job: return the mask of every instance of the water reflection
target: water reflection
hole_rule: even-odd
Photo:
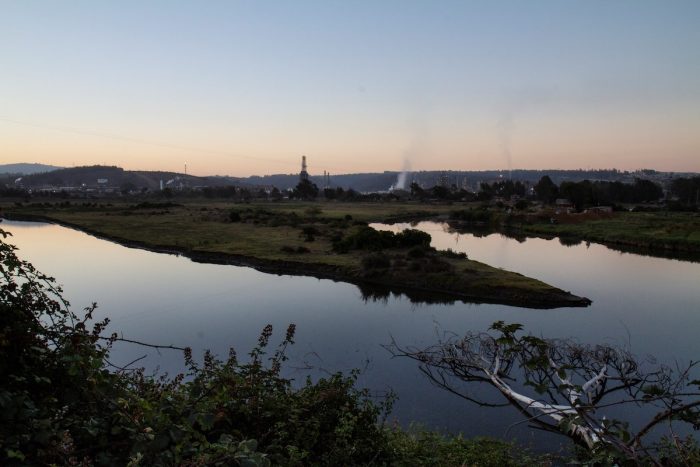
[[[696,335],[700,325],[700,297],[697,293],[700,264],[617,252],[596,244],[565,247],[555,240],[530,238],[519,241],[497,234],[455,233],[445,224],[421,223],[416,226],[432,235],[434,247],[465,252],[472,259],[525,274],[594,300],[590,308],[539,310],[487,304],[414,304],[405,295],[359,289],[354,285],[313,278],[270,275],[249,268],[191,262],[187,258],[127,248],[55,225],[4,221],[0,227],[15,234],[9,241],[19,246],[19,255],[64,285],[66,296],[77,309],[98,301],[98,319],[108,315],[112,320],[109,330],[140,341],[190,346],[199,354],[208,347],[221,356],[233,345],[242,355],[254,346],[260,330],[270,322],[280,337],[289,322],[297,324],[297,344],[290,349],[290,367],[301,368],[290,375],[301,380],[309,373],[308,363],[318,372],[366,368],[358,383],[381,395],[391,387],[400,395],[392,416],[405,424],[415,420],[432,428],[463,432],[468,436],[480,434],[503,435],[508,426],[519,419],[511,409],[479,409],[433,387],[409,360],[393,359],[382,346],[393,338],[405,346],[423,347],[435,343],[441,330],[460,334],[468,330],[482,331],[495,321],[517,322],[536,335],[576,339],[591,343],[629,344],[637,355],[653,354],[663,361],[700,357],[700,342]],[[144,364],[172,373],[182,370],[182,356],[176,353],[149,354]],[[120,345],[113,355],[114,364],[125,364],[144,354],[144,349]],[[507,435],[542,444],[541,436],[520,425]],[[397,229],[405,226],[379,226]]]
[[[432,292],[425,292],[417,290],[406,289],[369,284],[357,284],[364,302],[379,302],[387,304],[390,298],[399,299],[404,297],[414,304],[438,304],[449,305],[459,301],[463,303],[476,303],[472,301],[462,300],[456,300],[448,295]]]

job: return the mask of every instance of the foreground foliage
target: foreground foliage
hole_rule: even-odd
[[[245,363],[240,361],[234,351],[223,361],[206,352],[201,365],[196,363],[189,349],[183,349],[188,373],[170,379],[147,377],[142,371],[112,366],[108,360],[110,346],[119,339],[116,335],[103,336],[108,320],[91,324],[94,304],[80,317],[72,312],[52,279],[35,270],[32,265],[17,258],[14,247],[0,241],[0,465],[334,465],[493,465],[527,465],[533,460],[509,444],[500,441],[445,438],[430,432],[409,432],[387,428],[381,423],[389,402],[375,402],[367,391],[356,389],[354,373],[348,377],[338,374],[296,387],[280,374],[287,346],[293,343],[294,325],[290,326],[278,349],[267,355],[273,328],[267,325]]]

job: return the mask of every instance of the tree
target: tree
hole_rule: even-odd
[[[574,182],[570,182],[566,181],[561,183],[559,190],[560,196],[569,199],[574,205],[577,210],[580,211],[586,206],[592,204],[593,192],[593,186],[589,180],[584,180],[578,183]]]
[[[301,180],[297,185],[294,191],[293,196],[298,199],[309,200],[315,199],[318,195],[319,191],[318,187],[309,180]]]
[[[282,195],[280,191],[277,187],[273,187],[270,193],[270,198],[275,201],[281,200],[283,196]]]
[[[696,429],[700,428],[700,379],[693,379],[692,375],[699,362],[691,361],[686,366],[675,369],[638,360],[628,350],[604,345],[589,346],[566,340],[544,339],[519,333],[523,327],[517,324],[507,324],[498,321],[490,329],[496,333],[468,333],[462,338],[450,334],[436,345],[423,349],[402,349],[395,342],[389,347],[394,355],[409,357],[419,362],[421,371],[435,384],[471,402],[488,407],[513,406],[532,427],[566,436],[596,456],[629,460],[641,463],[659,463],[659,445],[647,442],[649,433],[662,425],[670,426],[674,423],[688,423]],[[605,418],[605,408],[622,405],[628,409],[654,409],[648,419],[632,431],[626,422]],[[472,385],[489,386],[496,398],[484,398],[468,390]],[[679,446],[676,454],[683,456],[683,446]]]
[[[412,182],[410,186],[410,190],[411,196],[418,197],[416,198],[421,198],[425,197],[425,192],[421,186],[416,182]]]
[[[549,176],[545,175],[538,182],[534,187],[534,190],[539,200],[546,203],[553,203],[556,199],[558,195],[559,189],[554,183]]]
[[[680,202],[686,205],[696,205],[700,204],[700,176],[689,178],[675,178],[671,184],[671,193],[678,198]]]

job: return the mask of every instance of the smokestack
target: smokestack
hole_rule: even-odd
[[[309,176],[307,170],[306,155],[302,156],[302,163],[300,175],[300,180],[301,182],[306,181],[308,181]]]

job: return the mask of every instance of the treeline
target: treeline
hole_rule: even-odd
[[[700,205],[700,176],[695,177],[675,179],[671,184],[671,191],[679,203],[688,206],[696,206]]]
[[[534,187],[534,192],[538,200],[548,203],[552,203],[559,198],[567,199],[579,210],[586,206],[609,205],[620,203],[639,203],[656,202],[665,196],[660,185],[648,180],[636,179],[633,184],[627,184],[620,182],[597,181],[593,182],[586,180],[579,182],[562,182],[558,187],[545,175]]]

